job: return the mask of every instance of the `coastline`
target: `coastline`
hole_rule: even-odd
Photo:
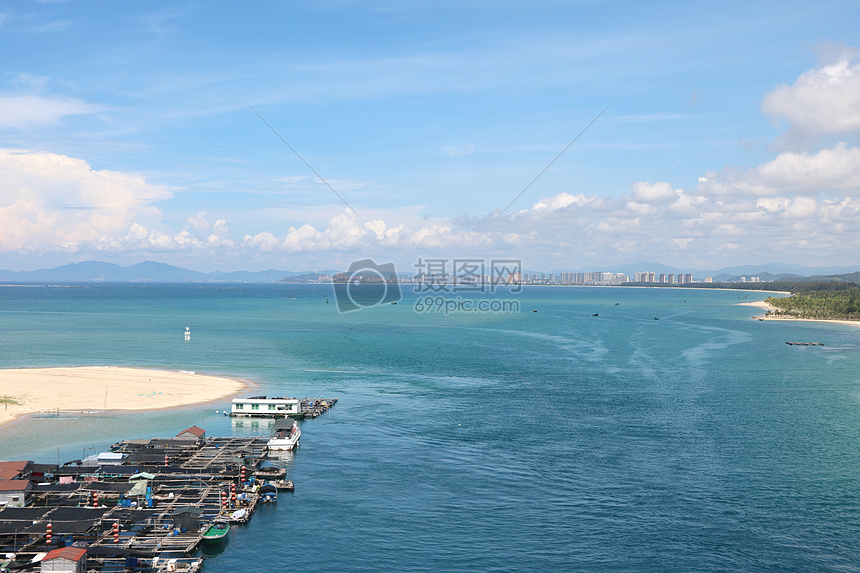
[[[0,427],[29,415],[47,411],[83,412],[161,410],[209,403],[234,396],[248,388],[250,384],[244,381],[183,371],[169,371],[107,366],[0,369],[0,398],[11,399],[19,403],[0,403]]]
[[[788,321],[811,322],[817,322],[821,323],[846,325],[856,327],[860,327],[860,321],[853,321],[833,319],[834,320],[824,319],[816,319],[785,316],[753,316],[753,320],[776,321]],[[760,308],[769,311],[775,311],[779,309],[764,301],[757,302],[735,303],[739,306],[750,306]]]

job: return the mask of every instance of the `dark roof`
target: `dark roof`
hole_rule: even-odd
[[[32,523],[31,521],[18,520],[16,521],[0,521],[0,535],[13,535],[19,533],[23,533],[27,528],[31,527]]]
[[[274,425],[274,431],[289,429],[297,422],[291,419],[276,419]]]
[[[45,561],[57,558],[63,558],[72,561],[79,561],[87,552],[86,548],[70,547],[65,547],[50,551],[42,561]]]
[[[184,434],[189,433],[194,435],[198,437],[202,437],[205,433],[205,430],[195,425],[179,433],[177,436],[178,438]]]
[[[164,511],[161,509],[144,509],[138,508],[134,509],[128,508],[116,508],[111,515],[111,519],[119,519],[125,521],[132,521],[137,522],[144,521],[158,515]]]
[[[86,548],[87,555],[108,556],[127,556],[148,557],[152,556],[152,551],[137,550],[119,546],[103,546],[95,545]]]
[[[50,516],[51,521],[64,521],[91,520],[100,518],[109,510],[106,508],[95,508],[73,507],[62,507],[56,509]]]
[[[172,515],[177,515],[185,513],[190,513],[200,515],[202,515],[204,512],[202,508],[193,506],[182,506],[184,507],[179,507],[173,510]]]
[[[89,475],[95,474],[99,468],[97,467],[86,467],[78,466],[64,465],[56,470],[54,474],[56,476],[66,476]]]
[[[99,492],[116,492],[123,493],[127,492],[134,487],[134,484],[127,482],[83,482],[83,490]]]
[[[82,534],[86,533],[98,525],[98,520],[93,520],[71,521],[55,521],[51,520],[52,526],[52,533],[55,535],[69,535]],[[44,535],[47,531],[47,521],[41,521],[26,528],[23,532],[28,535]],[[62,508],[65,509],[73,509],[71,508]]]
[[[54,508],[48,507],[22,507],[20,508],[8,507],[0,511],[0,522],[19,520],[30,522],[37,520]]]
[[[56,464],[46,464],[36,463],[30,462],[25,469],[26,472],[40,474],[53,474],[58,467]]]
[[[69,484],[37,484],[31,488],[32,493],[59,493],[72,492],[78,490],[84,482],[74,482]]]
[[[31,484],[29,480],[0,480],[0,491],[24,491],[29,489]]]

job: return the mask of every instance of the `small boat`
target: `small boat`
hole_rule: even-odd
[[[277,490],[284,491],[294,491],[295,489],[293,482],[290,480],[286,480],[280,479],[278,480],[272,480],[270,483],[275,486]]]
[[[283,480],[286,476],[286,469],[272,466],[266,466],[257,469],[254,473],[254,475],[257,480],[274,482],[277,480]]]
[[[200,571],[202,564],[202,558],[191,559],[175,558],[164,558],[157,556],[152,559],[151,566],[151,571],[159,573],[163,572],[194,573]]]
[[[272,451],[291,451],[298,446],[299,440],[301,435],[301,431],[295,420],[287,418],[276,420],[273,431],[273,436],[267,443],[268,449]]]
[[[217,543],[223,541],[227,536],[230,530],[230,524],[224,521],[217,521],[207,528],[203,535],[203,542],[208,543]]]
[[[249,516],[247,508],[240,508],[230,514],[230,520],[243,523],[246,522]]]
[[[264,503],[274,503],[277,499],[277,487],[270,482],[266,482],[268,483],[263,484],[258,491],[261,499]]]

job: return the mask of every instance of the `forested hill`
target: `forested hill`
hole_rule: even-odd
[[[788,297],[779,298],[769,297],[766,301],[779,309],[769,314],[780,316],[792,316],[800,318],[828,319],[833,320],[860,320],[860,288],[854,285],[846,288],[831,290],[812,290],[797,292]]]

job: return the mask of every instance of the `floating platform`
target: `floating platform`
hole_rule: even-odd
[[[246,398],[236,398],[232,400],[229,416],[237,418],[263,418],[276,419],[288,417],[298,419],[315,418],[324,413],[337,403],[337,398],[311,400],[307,399],[300,400],[286,397],[268,398],[264,395]]]
[[[86,547],[87,571],[151,570],[156,571],[198,571],[202,566],[202,557],[195,555],[203,542],[205,533],[214,522],[245,523],[251,518],[260,501],[258,489],[269,480],[285,482],[285,469],[263,467],[267,457],[267,436],[189,438],[185,437],[122,441],[112,446],[109,454],[71,462],[61,466],[23,462],[17,478],[26,483],[26,507],[6,507],[0,511],[0,555],[15,554],[10,560],[15,564],[61,546]]]

